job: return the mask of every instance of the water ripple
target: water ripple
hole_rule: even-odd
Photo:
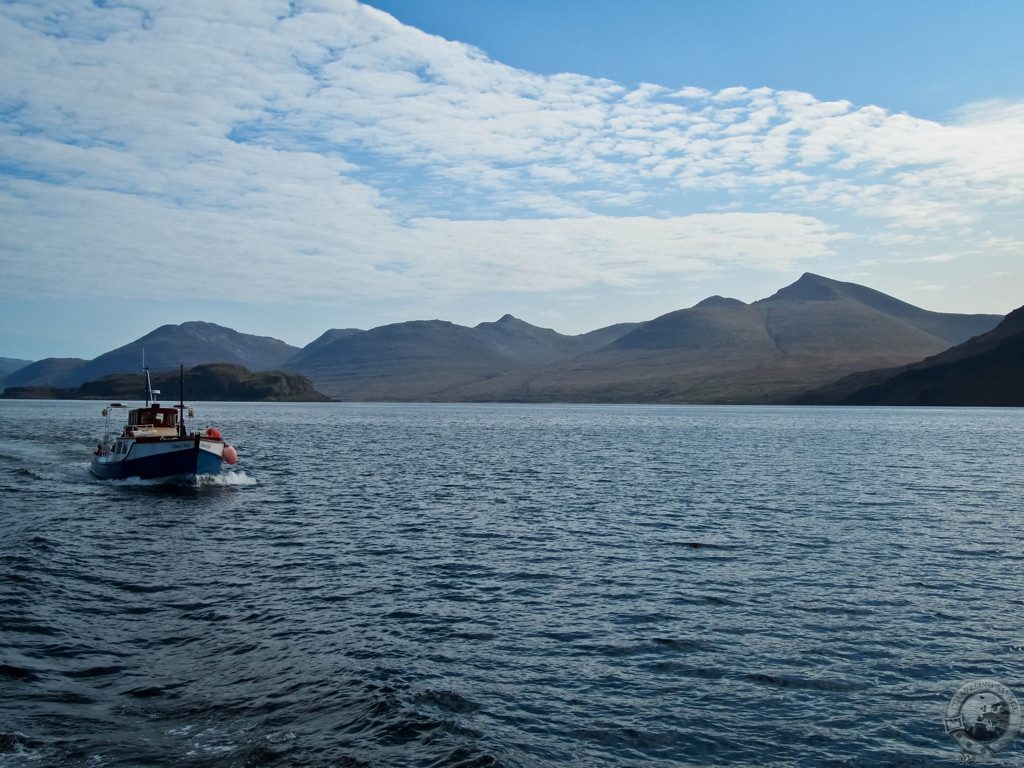
[[[239,448],[240,466],[197,482],[102,482],[89,477],[86,458],[100,428],[92,403],[0,402],[0,766],[183,766],[888,765],[949,765],[957,752],[942,730],[942,714],[955,687],[972,678],[993,676],[1024,695],[1023,575],[1024,456],[1019,447],[1023,415],[1013,410],[381,405],[210,405],[201,409]]]

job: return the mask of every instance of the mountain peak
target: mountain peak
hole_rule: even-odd
[[[327,347],[337,341],[363,332],[362,329],[348,328],[330,328],[304,347],[299,353],[289,360],[289,362],[300,359],[304,356]]]
[[[503,326],[527,326],[531,324],[514,316],[512,314],[506,313],[493,324]]]
[[[526,330],[534,328],[531,324],[507,313],[494,322],[482,322],[475,326],[476,329],[496,329],[506,331],[512,331],[513,329]]]
[[[185,328],[223,328],[225,327],[214,323],[206,321],[194,320],[189,321],[185,321],[180,324],[180,327]]]
[[[787,301],[816,300],[829,300],[841,297],[844,293],[841,289],[842,283],[810,272],[805,272],[793,283],[781,289],[771,296],[760,301]]]
[[[204,321],[192,320],[178,324],[170,323],[159,326],[142,337],[138,341],[170,336],[179,336],[183,334],[206,334],[223,332],[234,333],[234,330],[216,324]]]
[[[725,297],[718,295],[714,295],[704,299],[696,304],[694,308],[724,307],[733,306],[746,306],[744,302],[735,298]]]

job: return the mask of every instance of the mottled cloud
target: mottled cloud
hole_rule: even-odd
[[[102,295],[120,293],[143,270],[174,263],[203,275],[191,290],[219,296],[242,284],[253,299],[471,293],[501,284],[509,290],[552,291],[598,284],[626,287],[737,266],[781,271],[833,256],[845,241],[897,249],[935,242],[935,253],[912,254],[937,266],[970,239],[1019,243],[1024,186],[1024,104],[997,101],[966,106],[944,123],[772,88],[675,89],[645,83],[635,87],[575,74],[541,75],[506,66],[473,47],[423,33],[356,2],[141,2],[97,4],[65,0],[42,5],[14,2],[0,6],[0,255],[4,290],[15,295]]]

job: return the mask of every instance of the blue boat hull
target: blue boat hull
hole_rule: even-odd
[[[209,474],[218,474],[221,470],[222,459],[219,455],[200,449],[197,445],[187,449],[134,459],[129,456],[123,460],[103,462],[95,459],[91,462],[91,470],[94,475],[102,479],[125,479],[130,478],[155,479],[178,476]]]

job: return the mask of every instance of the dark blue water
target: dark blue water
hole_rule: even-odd
[[[1024,695],[1024,413],[1012,410],[388,405],[208,405],[198,415],[221,428],[242,456],[237,469],[217,482],[177,485],[91,480],[87,460],[102,426],[96,403],[0,402],[0,765],[134,766],[843,765],[952,765],[959,752],[943,731],[942,716],[957,685],[977,677],[994,677]],[[1024,761],[1024,736],[1000,758]]]

